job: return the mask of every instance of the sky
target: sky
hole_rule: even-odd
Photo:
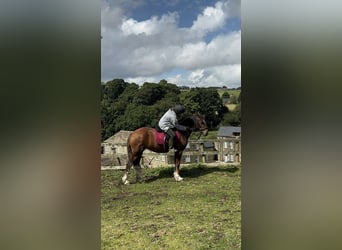
[[[134,82],[141,85],[145,82],[158,82],[163,79],[180,86],[199,87],[208,87],[212,86],[233,88],[241,86],[241,17],[240,12],[241,0],[223,0],[219,1],[199,0],[101,0],[101,81],[105,82],[117,78],[123,79],[128,82]]]

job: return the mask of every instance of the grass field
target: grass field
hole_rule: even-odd
[[[241,208],[240,185],[240,167],[228,166],[214,166],[194,165],[181,168],[181,174],[185,180],[181,182],[175,182],[172,174],[174,168],[161,168],[145,169],[145,181],[141,183],[134,183],[135,175],[133,170],[129,178],[134,184],[123,186],[117,185],[123,172],[118,170],[112,170],[102,171],[101,176],[102,187],[101,192],[101,249],[178,249],[241,249]]]
[[[206,136],[201,136],[200,139],[204,139],[208,140],[213,139],[217,139],[217,130],[213,131],[208,131],[208,135]],[[198,132],[193,132],[190,137],[190,139],[198,140],[197,139],[199,138],[199,134],[201,133]]]
[[[220,97],[222,97],[222,95],[224,92],[228,92],[231,96],[233,95],[237,98],[239,97],[241,90],[237,90],[233,89],[235,90],[227,89],[219,89],[218,92]],[[226,104],[226,106],[230,111],[234,111],[237,105],[238,104]]]
[[[230,111],[234,111],[237,105],[238,104],[226,104],[226,106]]]
[[[227,92],[231,95],[235,95],[238,99],[239,93],[240,95],[241,90],[237,90],[233,89],[235,90],[229,89],[219,89],[218,91],[220,98],[224,92]]]

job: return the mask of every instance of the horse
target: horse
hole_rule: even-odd
[[[124,176],[122,178],[122,184],[129,184],[128,177],[129,171],[133,165],[136,172],[137,182],[141,181],[142,173],[140,162],[143,153],[146,148],[154,152],[159,153],[164,153],[168,152],[168,145],[158,143],[156,138],[158,134],[157,130],[154,128],[146,127],[142,127],[132,132],[129,136],[127,142],[127,147],[128,159]],[[184,126],[187,128],[186,131],[181,131],[177,130],[175,138],[174,147],[175,152],[174,155],[175,165],[173,174],[176,181],[182,181],[183,179],[179,174],[181,158],[183,152],[188,142],[188,139],[193,131],[199,131],[202,135],[206,136],[208,133],[208,128],[204,116],[197,112],[195,114],[179,122],[179,124]]]

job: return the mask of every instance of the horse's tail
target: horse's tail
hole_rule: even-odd
[[[128,178],[128,174],[130,170],[132,165],[133,165],[133,156],[132,149],[130,143],[130,139],[131,135],[130,134],[127,140],[127,152],[128,156],[127,160],[126,169],[124,176],[121,179],[120,185],[123,184],[129,184]]]
[[[127,152],[128,158],[126,167],[126,171],[129,171],[131,167],[133,164],[133,156],[132,149],[130,143],[131,133],[128,137],[127,142]]]

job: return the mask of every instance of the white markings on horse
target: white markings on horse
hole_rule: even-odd
[[[176,181],[181,181],[184,179],[176,172],[174,172],[174,177]]]
[[[128,179],[127,181],[128,176],[126,172],[122,178],[122,180],[123,184],[128,185],[129,183]]]

